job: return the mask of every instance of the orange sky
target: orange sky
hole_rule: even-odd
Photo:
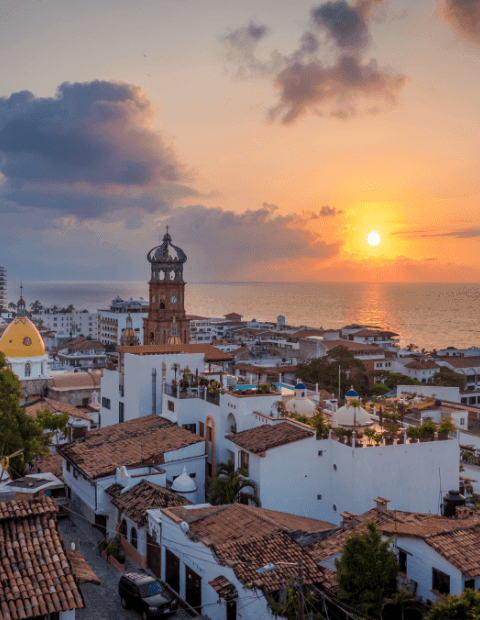
[[[134,9],[130,1],[6,0],[0,10],[1,95],[0,110],[0,202],[3,224],[0,263],[6,265],[13,278],[68,279],[143,279],[145,255],[170,221],[174,240],[195,258],[191,280],[480,281],[480,213],[478,72],[480,67],[480,24],[471,16],[480,11],[480,0],[472,2],[469,16],[459,0],[402,0],[330,3],[344,21],[331,21],[324,2],[260,2],[139,0]],[[79,94],[54,94],[63,82],[90,84],[96,80],[131,85],[109,120],[78,112]],[[66,109],[75,132],[68,136],[66,155],[56,155],[55,165],[64,168],[60,181],[50,157],[51,141],[57,141],[67,122],[58,111]],[[12,111],[13,92],[32,91],[31,110]],[[356,33],[344,29],[346,7],[357,19]],[[96,113],[104,108],[105,86],[94,97]],[[371,230],[382,236],[376,248],[365,242]],[[21,118],[31,134],[23,138],[16,119]],[[305,34],[312,36],[311,51],[306,51]],[[89,164],[99,157],[98,175]],[[28,116],[34,108],[46,117]]]

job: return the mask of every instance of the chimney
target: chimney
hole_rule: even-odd
[[[382,512],[386,510],[387,509],[387,505],[390,501],[391,500],[382,497],[378,497],[373,500],[374,501],[375,501],[377,505],[376,504],[376,509],[378,512]]]
[[[354,526],[358,522],[357,515],[352,512],[346,511],[342,513],[341,514],[342,519],[343,517],[341,524],[342,529],[347,529]]]
[[[466,506],[456,506],[455,511],[455,513],[456,519],[461,520],[468,519],[470,515],[470,511],[468,507]]]

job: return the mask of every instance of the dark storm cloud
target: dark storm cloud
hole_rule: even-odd
[[[257,25],[252,20],[247,26],[236,29],[224,37],[224,39],[229,41],[234,45],[240,47],[249,47],[253,44],[255,44],[268,34],[269,30],[265,25]]]
[[[159,134],[150,129],[153,113],[151,104],[138,87],[113,82],[96,81],[88,83],[61,84],[54,98],[37,98],[28,91],[17,92],[6,98],[0,98],[0,171],[6,178],[0,198],[13,204],[58,210],[67,215],[74,215],[79,219],[102,218],[107,214],[131,206],[143,213],[168,210],[169,196],[191,192],[179,183],[183,178],[183,171],[172,150],[165,145]]]
[[[443,7],[443,15],[445,20],[464,38],[480,46],[480,0],[445,0]]]
[[[313,62],[308,64],[296,63],[286,68],[276,76],[275,83],[281,92],[279,103],[268,112],[272,120],[280,117],[284,124],[290,123],[310,110],[320,116],[346,118],[356,115],[359,111],[378,112],[378,107],[368,104],[369,100],[381,101],[389,107],[397,103],[399,92],[408,82],[409,78],[403,75],[389,75],[386,71],[379,70],[374,59],[365,65],[360,58],[355,56],[341,56],[333,66],[324,66],[319,62]]]
[[[399,93],[409,81],[408,77],[378,67],[375,59],[365,62],[359,53],[370,41],[369,26],[374,6],[382,4],[383,0],[359,0],[350,6],[345,0],[334,0],[311,9],[311,25],[320,32],[326,32],[329,39],[333,41],[337,57],[333,62],[329,59],[327,65],[321,57],[322,48],[315,33],[310,30],[304,32],[295,51],[289,55],[284,55],[276,50],[271,52],[269,60],[263,61],[255,55],[257,40],[248,35],[249,27],[241,28],[223,39],[229,50],[229,58],[241,65],[237,75],[243,78],[273,75],[273,84],[280,92],[280,102],[268,111],[270,120],[280,119],[283,124],[289,124],[308,112],[319,116],[347,118],[362,112],[373,114],[397,105]]]
[[[337,254],[340,248],[340,243],[325,243],[318,234],[303,227],[312,219],[311,214],[301,217],[296,214],[282,215],[277,213],[278,209],[275,205],[264,203],[261,208],[248,210],[240,214],[218,208],[210,209],[200,205],[176,209],[165,223],[169,224],[172,231],[181,231],[182,241],[214,251],[216,263],[220,263],[225,272],[260,261],[271,261],[285,259],[299,259],[309,257],[325,260]]]

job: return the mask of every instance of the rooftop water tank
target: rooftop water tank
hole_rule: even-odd
[[[446,517],[450,517],[455,516],[456,512],[456,507],[465,505],[466,498],[457,490],[451,490],[443,496],[444,501],[443,506],[443,515]]]

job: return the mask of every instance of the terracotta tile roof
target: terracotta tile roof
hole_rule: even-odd
[[[233,359],[232,355],[221,351],[209,344],[170,344],[165,345],[150,345],[128,346],[123,347],[121,346],[116,347],[118,351],[135,355],[155,355],[179,353],[197,353],[204,354],[206,361],[228,361]]]
[[[447,560],[469,577],[480,575],[480,557],[477,550],[480,546],[480,518],[475,516],[467,519],[455,519],[427,514],[386,510],[381,512],[374,509],[356,517],[355,526],[337,532],[325,539],[304,547],[306,551],[317,564],[342,551],[347,537],[354,531],[359,535],[363,532],[367,521],[373,521],[383,534],[388,535],[394,534],[398,537],[410,537],[422,539]],[[336,572],[324,569],[326,582],[322,582],[325,587],[336,590]]]
[[[147,515],[146,511],[149,509],[159,509],[192,504],[188,500],[165,488],[144,480],[122,494],[117,495],[111,502],[119,511],[127,516],[140,526],[144,525],[147,519]]]
[[[204,441],[202,438],[178,426],[167,420],[153,414],[89,432],[86,436],[75,441],[58,447],[57,451],[65,458],[70,461],[90,479],[94,479],[114,474],[117,467],[124,465],[130,467],[139,467],[143,465],[159,465],[165,462],[164,453],[174,451]]]
[[[414,369],[433,369],[440,368],[440,367],[437,363],[432,360],[413,360],[406,364],[405,363],[405,368]]]
[[[480,524],[477,520],[476,524],[465,529],[458,529],[454,531],[442,533],[436,536],[426,537],[425,542],[465,575],[471,578],[476,577],[480,574],[480,556],[478,551],[480,548]]]
[[[220,598],[223,598],[227,600],[233,598],[237,595],[237,591],[235,585],[223,576],[219,576],[214,579],[208,582],[216,592]]]
[[[43,397],[29,404],[27,404],[23,407],[27,415],[35,419],[37,411],[43,411],[48,410],[52,413],[67,413],[71,416],[93,422],[93,418],[85,412],[70,404],[65,403],[52,399]]]
[[[42,457],[35,460],[35,465],[39,473],[51,473],[57,477],[57,478],[62,479],[63,469],[63,459],[61,455],[57,453]]]
[[[104,491],[112,497],[115,498],[119,496],[124,487],[120,484],[118,483],[115,483],[104,490]]]
[[[480,357],[478,356],[456,357],[458,356],[446,356],[442,357],[438,357],[439,360],[447,362],[450,365],[457,368],[475,368],[480,367]]]
[[[99,388],[101,383],[102,371],[89,371],[85,372],[74,373],[74,372],[56,374],[52,376],[52,380],[49,386],[50,389],[57,390],[85,389]]]
[[[271,425],[267,424],[226,436],[226,438],[242,448],[256,454],[261,453],[267,450],[298,441],[313,437],[314,433],[287,422],[283,422]]]
[[[321,574],[312,558],[296,543],[289,536],[286,532],[282,531],[261,536],[226,543],[213,547],[220,562],[235,569],[236,574],[244,584],[259,587],[264,587],[269,591],[279,590],[285,582],[298,574],[298,561],[303,560],[304,578],[304,584],[320,583]],[[255,570],[270,563],[274,563],[283,562],[294,564],[293,566],[279,565],[272,571],[259,574]]]
[[[66,548],[66,555],[72,567],[73,572],[79,583],[93,583],[97,585],[101,584],[100,579],[96,575],[78,550],[67,549]]]
[[[190,526],[190,534],[207,546],[222,544],[230,541],[241,540],[273,533],[280,531],[296,531],[313,532],[329,530],[337,526],[318,520],[236,503],[228,505],[196,508],[170,508],[162,512],[177,522],[186,521]]]
[[[57,507],[54,500],[49,497],[22,502],[0,503],[0,549],[2,549],[0,565],[0,608],[2,620],[13,620],[26,619],[84,607],[84,601],[78,586],[54,517]]]
[[[340,339],[338,340],[323,340],[323,344],[330,350],[337,347],[341,346],[346,348],[350,351],[356,352],[365,351],[363,352],[371,351],[377,354],[383,354],[383,349],[377,345],[372,343],[365,344],[347,340]]]
[[[55,348],[58,352],[65,349],[70,350],[79,351],[92,350],[105,351],[105,345],[97,340],[89,340],[85,338],[80,338],[66,343],[65,343]]]

